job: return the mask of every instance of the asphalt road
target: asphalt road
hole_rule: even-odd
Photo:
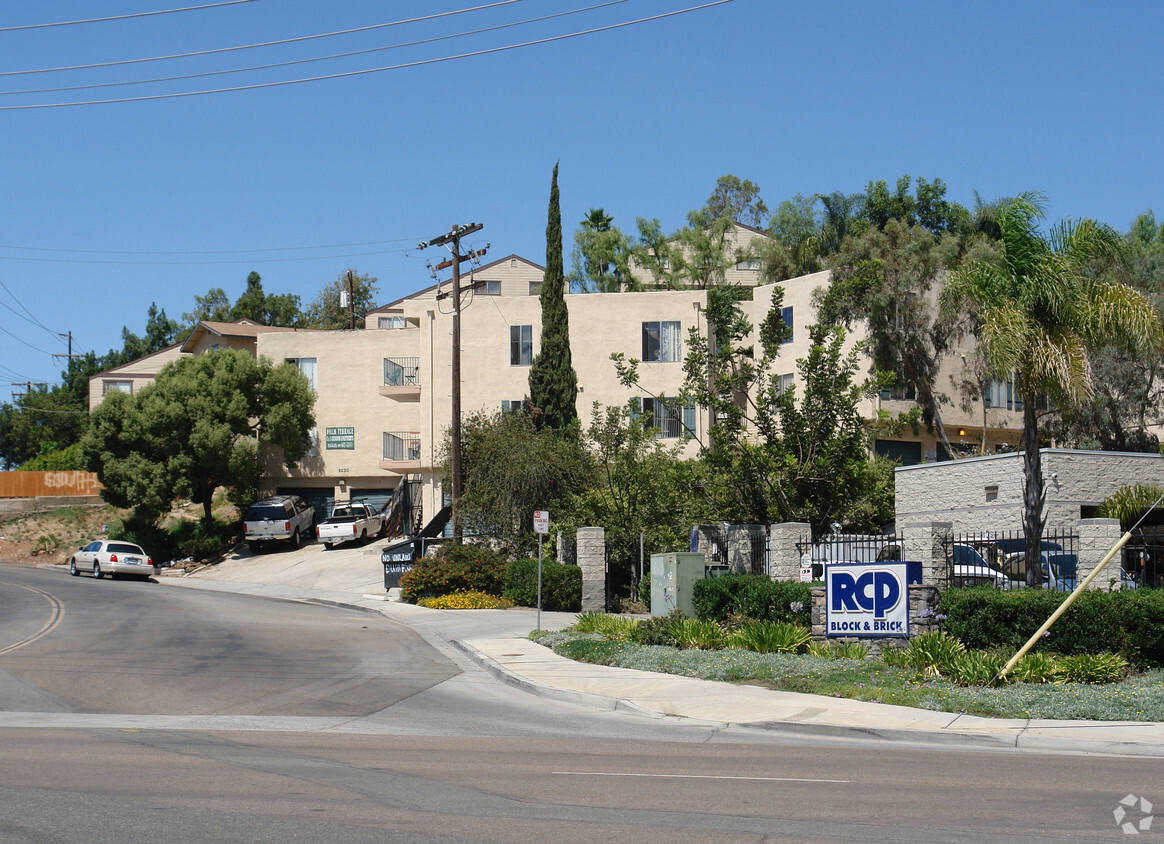
[[[70,578],[57,572],[0,566],[0,841],[353,841],[871,841],[1128,840],[1112,814],[1128,793],[1164,803],[1158,759],[969,750],[796,738],[769,731],[677,722],[621,712],[593,712],[508,688],[446,650],[431,646],[408,629],[368,613],[142,583]],[[1135,840],[1161,838],[1164,821]],[[1139,804],[1128,817],[1142,820]]]

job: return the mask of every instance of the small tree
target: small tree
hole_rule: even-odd
[[[143,518],[155,520],[179,497],[203,504],[205,521],[211,521],[211,497],[218,486],[226,487],[232,501],[241,507],[252,500],[259,476],[258,449],[261,442],[282,448],[285,464],[292,468],[311,445],[307,434],[314,425],[314,395],[305,376],[292,365],[258,361],[240,350],[217,350],[179,360],[163,368],[153,383],[135,394],[112,392],[93,413],[90,428],[82,443],[85,462],[104,484],[103,497],[115,506],[134,507]]]
[[[532,364],[529,375],[530,393],[534,405],[541,411],[544,424],[555,429],[564,429],[577,419],[576,400],[578,391],[577,376],[572,364],[569,336],[569,317],[565,299],[565,282],[558,184],[558,165],[555,164],[552,178],[546,234],[546,266],[540,296],[542,316],[541,348]]]

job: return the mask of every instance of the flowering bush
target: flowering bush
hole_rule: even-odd
[[[450,543],[441,546],[433,557],[420,559],[401,579],[401,599],[414,604],[421,599],[474,591],[496,596],[502,595],[506,564],[499,554],[486,546]]]
[[[479,591],[470,591],[450,594],[437,597],[421,599],[418,604],[427,608],[440,609],[508,609],[514,606],[513,602],[505,598],[487,594]]]

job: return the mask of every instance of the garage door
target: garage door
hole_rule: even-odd
[[[921,463],[921,442],[883,440],[875,440],[875,453],[880,456],[899,461],[902,466],[911,466]]]
[[[376,487],[378,488],[357,489],[353,488],[351,492],[351,499],[354,501],[361,501],[371,506],[373,510],[378,511],[386,504],[393,494],[393,488],[388,488]]]
[[[317,523],[324,520],[330,515],[334,501],[333,487],[315,488],[281,487],[275,491],[280,495],[299,495],[313,507],[315,512],[315,519]]]

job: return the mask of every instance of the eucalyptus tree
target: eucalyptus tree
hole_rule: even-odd
[[[1038,193],[1025,193],[1004,203],[999,212],[1000,249],[996,261],[968,261],[955,270],[943,293],[943,304],[951,311],[965,310],[971,319],[986,366],[994,377],[1013,378],[1023,398],[1024,500],[1023,526],[1028,559],[1038,559],[1043,528],[1045,492],[1041,470],[1038,398],[1045,395],[1056,409],[1075,408],[1089,398],[1094,390],[1091,355],[1102,347],[1115,345],[1143,355],[1164,348],[1164,334],[1158,314],[1144,296],[1127,285],[1107,280],[1095,271],[1100,266],[1126,264],[1129,255],[1124,239],[1111,227],[1089,219],[1059,222],[1045,235],[1038,230],[1038,221],[1044,217],[1045,199]],[[1028,586],[1041,585],[1037,566],[1027,566]]]

